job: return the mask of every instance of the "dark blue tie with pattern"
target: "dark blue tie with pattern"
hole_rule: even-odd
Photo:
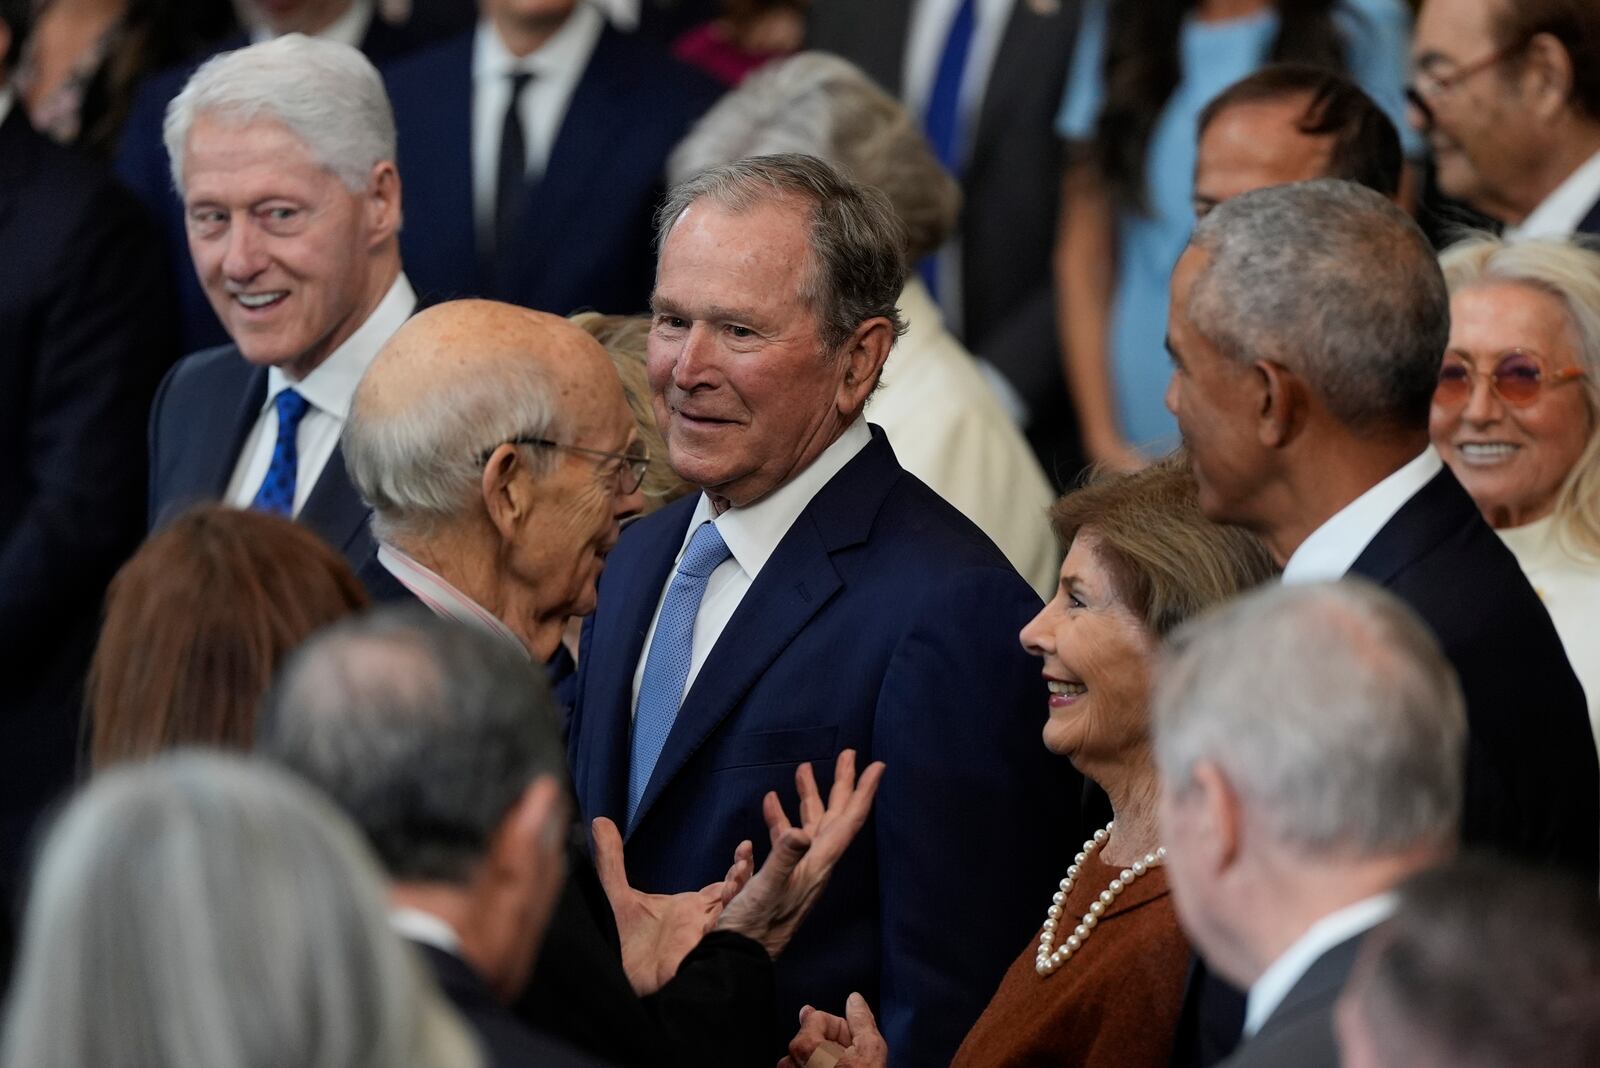
[[[251,508],[287,517],[292,516],[296,489],[298,460],[297,433],[300,422],[309,409],[309,402],[292,388],[285,388],[274,399],[278,423],[277,438],[266,476],[251,503]]]

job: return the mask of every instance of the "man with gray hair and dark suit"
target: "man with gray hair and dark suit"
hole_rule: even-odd
[[[1338,1064],[1332,1025],[1334,1004],[1365,933],[1393,912],[1397,884],[1450,855],[1458,835],[1466,729],[1461,690],[1447,661],[1420,622],[1395,597],[1363,582],[1275,587],[1250,595],[1182,629],[1171,640],[1153,703],[1154,748],[1162,783],[1162,841],[1180,923],[1214,972],[1248,990],[1243,1045],[1227,1063],[1241,1068],[1290,1064],[1306,1068]]]

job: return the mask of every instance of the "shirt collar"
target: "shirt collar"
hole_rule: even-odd
[[[315,36],[321,39],[331,40],[360,49],[374,15],[374,0],[353,0],[348,9]],[[258,44],[272,39],[275,35],[265,25],[257,25],[249,32],[252,44]]]
[[[733,558],[752,582],[813,497],[872,440],[865,418],[859,417],[808,466],[785,483],[752,505],[731,508],[717,516],[707,495],[702,493],[688,527],[679,556],[680,560],[693,534],[703,521],[714,521]]]
[[[1351,904],[1318,920],[1265,970],[1248,991],[1243,1033],[1246,1038],[1253,1037],[1277,1009],[1294,987],[1327,951],[1385,921],[1396,909],[1399,900],[1394,892],[1386,892]]]
[[[4,124],[13,105],[14,91],[10,86],[0,86],[0,125]]]
[[[525,72],[539,75],[568,74],[575,80],[587,64],[595,43],[603,31],[606,19],[590,3],[580,2],[559,30],[543,45],[528,56],[516,57],[509,52],[488,19],[479,22],[475,33],[473,67],[474,80],[505,77],[515,72]]]
[[[502,639],[514,647],[525,657],[531,659],[531,654],[521,639],[500,619],[455,587],[441,576],[401,550],[389,544],[380,544],[377,555],[378,562],[437,616],[451,619]]]
[[[1600,151],[1577,168],[1541,202],[1519,226],[1507,228],[1505,236],[1509,241],[1541,238],[1565,238],[1571,236],[1600,199]]]
[[[402,326],[415,308],[416,296],[405,275],[400,273],[383,298],[359,328],[303,379],[295,381],[277,367],[269,368],[266,404],[271,404],[280,391],[291,386],[318,410],[334,416],[342,423],[346,418],[356,390],[363,375],[382,347]]]
[[[1326,521],[1301,543],[1290,557],[1283,570],[1282,581],[1288,585],[1338,580],[1347,573],[1365,548],[1406,502],[1438,474],[1443,465],[1437,451],[1430,444],[1415,458],[1365,492]]]
[[[458,932],[443,919],[430,913],[411,907],[395,907],[389,913],[390,925],[397,933],[413,942],[429,946],[455,956],[460,956],[461,939]]]

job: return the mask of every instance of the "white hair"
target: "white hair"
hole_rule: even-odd
[[[1312,853],[1348,850],[1368,856],[1419,845],[1443,846],[1457,837],[1462,803],[1466,737],[1465,705],[1454,671],[1423,624],[1395,596],[1362,581],[1269,587],[1246,596],[1181,628],[1168,643],[1153,703],[1155,756],[1166,787],[1180,796],[1191,786],[1193,767],[1204,761],[1217,765],[1248,807],[1283,845]]]
[[[486,454],[500,444],[522,436],[560,439],[559,407],[549,377],[533,359],[488,361],[474,372],[441,380],[435,388],[420,392],[420,400],[402,409],[373,413],[365,389],[358,387],[341,441],[348,473],[355,488],[374,513],[371,527],[381,541],[401,545],[427,536],[466,513],[477,499]],[[524,460],[535,475],[546,473],[554,462],[548,449],[523,448]]]
[[[366,189],[374,165],[396,159],[396,131],[392,110],[380,75],[361,51],[341,43],[294,33],[216,56],[199,67],[168,106],[162,128],[174,186],[182,193],[185,146],[192,126],[202,113],[237,125],[265,119],[282,123],[307,146],[314,158],[355,193]]]
[[[0,1058],[5,1068],[393,1068],[475,1068],[480,1063],[472,1039],[388,922],[383,878],[359,834],[332,806],[285,773],[233,757],[189,753],[105,773],[69,807],[51,835],[36,874]]]

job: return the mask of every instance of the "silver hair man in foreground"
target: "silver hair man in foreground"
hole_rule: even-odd
[[[23,949],[5,1024],[2,1063],[8,1068],[218,1068],[282,1068],[287,1065],[350,1068],[478,1068],[480,1060],[467,1033],[389,927],[381,875],[365,843],[333,806],[281,772],[231,757],[186,754],[114,771],[99,778],[69,807],[48,839],[34,882]]]
[[[1332,1028],[1332,1008],[1364,934],[1393,910],[1396,884],[1449,855],[1458,834],[1465,727],[1460,691],[1451,668],[1421,624],[1392,596],[1364,583],[1274,587],[1249,595],[1181,629],[1171,640],[1154,701],[1154,750],[1162,779],[1162,838],[1179,921],[1213,972],[1248,990],[1242,1047],[1227,1063],[1235,1066],[1334,1065],[1337,1059]]]

